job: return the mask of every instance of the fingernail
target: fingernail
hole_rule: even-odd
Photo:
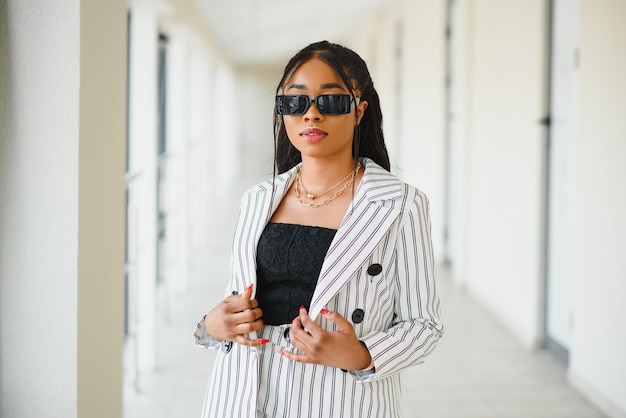
[[[265,345],[265,344],[269,343],[270,340],[266,339],[262,339],[261,341],[261,345]]]
[[[249,284],[246,288],[246,290],[248,290],[252,288],[253,286],[252,282],[251,284]]]
[[[301,305],[299,309],[301,310],[305,310],[305,309],[304,305]]]
[[[320,313],[323,315],[325,315],[329,313],[330,311],[328,309],[324,308],[322,309],[321,309]]]
[[[279,350],[277,351],[281,356],[284,355],[284,351],[282,350]]]

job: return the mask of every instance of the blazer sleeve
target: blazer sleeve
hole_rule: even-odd
[[[202,346],[206,348],[217,349],[224,348],[224,341],[216,339],[211,336],[206,329],[205,322],[206,315],[205,313],[197,324],[194,333],[194,339],[196,344]],[[230,275],[231,279],[226,289],[224,297],[229,296],[233,292],[228,290],[232,288],[232,281],[233,273],[232,258],[231,261],[231,273]]]
[[[194,338],[197,345],[205,346],[203,347],[207,348],[218,349],[221,345],[221,341],[214,338],[208,333],[206,329],[204,324],[206,315],[204,315],[196,325],[196,329],[194,333]]]
[[[381,379],[403,371],[413,366],[424,362],[425,358],[434,350],[443,333],[443,326],[440,316],[440,304],[435,281],[434,261],[431,238],[431,227],[427,197],[421,192],[405,184],[409,197],[398,224],[394,250],[395,255],[394,284],[394,318],[390,329],[370,333],[361,338],[369,350],[374,363],[374,373],[351,372],[352,377],[358,381],[365,381]]]

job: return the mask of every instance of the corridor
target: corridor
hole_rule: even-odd
[[[438,272],[444,322],[446,328],[444,337],[434,354],[422,365],[405,374],[403,378],[404,412],[407,418],[505,418],[509,417],[530,418],[598,418],[604,416],[567,384],[565,367],[544,351],[528,351],[500,324],[465,293],[456,288],[441,267]],[[202,314],[221,299],[227,278],[230,242],[235,220],[237,197],[233,196],[229,203],[233,206],[230,210],[223,209],[212,229],[210,246],[200,254],[196,254],[190,268],[189,289],[171,299],[168,320],[160,319],[157,328],[157,371],[151,374],[139,375],[138,392],[126,382],[124,389],[124,418],[176,418],[199,417],[205,389],[215,353],[194,345],[193,332],[195,324]]]
[[[199,318],[222,298],[227,280],[230,248],[241,192],[273,174],[275,98],[286,62],[303,46],[325,39],[354,49],[368,65],[377,93],[369,99],[384,111],[383,131],[394,175],[425,192],[429,199],[432,241],[438,270],[445,336],[431,358],[403,376],[405,417],[626,417],[626,279],[626,188],[626,117],[626,0],[321,0],[311,6],[281,0],[218,2],[207,0],[160,0],[58,1],[0,0],[0,417],[92,418],[199,417],[215,353],[194,345],[193,330]],[[551,352],[530,348],[546,344]]]

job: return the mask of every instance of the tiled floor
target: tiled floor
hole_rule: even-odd
[[[466,295],[453,287],[448,278],[440,271],[439,280],[446,333],[435,353],[424,364],[403,375],[404,412],[406,417],[441,418],[543,417],[548,418],[590,418],[604,416],[566,383],[565,368],[545,352],[528,352],[492,317]],[[228,255],[232,231],[227,221],[224,228],[215,230],[213,243],[191,267],[192,272],[188,291],[172,297],[169,321],[160,321],[158,328],[157,358],[158,369],[155,373],[139,375],[138,390],[125,384],[124,418],[175,418],[198,417],[202,407],[204,391],[214,356],[213,352],[195,346],[192,335],[195,324],[201,315],[222,298],[228,267]]]

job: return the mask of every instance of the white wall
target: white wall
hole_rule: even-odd
[[[576,197],[576,220],[573,232],[575,240],[575,256],[571,261],[576,283],[574,331],[569,374],[573,384],[605,410],[611,417],[626,416],[626,328],[622,320],[626,317],[626,305],[622,302],[626,291],[626,268],[623,261],[626,244],[626,187],[622,184],[626,178],[626,113],[626,49],[623,41],[626,37],[626,27],[622,24],[626,18],[626,3],[620,0],[582,0],[580,86],[580,125],[576,171],[577,184]]]
[[[124,2],[109,2],[99,5],[73,0],[50,3],[10,1],[0,2],[0,61],[2,78],[0,103],[0,324],[0,415],[10,417],[64,416],[116,417],[121,415],[121,369],[123,294],[123,180],[125,109],[125,32],[126,8]]]
[[[539,122],[544,113],[546,22],[546,5],[544,0],[519,0],[503,2],[496,0],[473,1],[472,43],[471,47],[472,60],[468,87],[471,92],[471,113],[469,122],[471,142],[467,148],[466,156],[469,160],[469,199],[467,203],[469,236],[467,249],[469,261],[467,283],[469,291],[487,306],[528,348],[537,346],[541,337],[542,248],[543,147],[544,143],[543,129]]]
[[[239,148],[237,153],[241,163],[242,170],[247,173],[251,181],[257,180],[261,181],[271,176],[273,172],[273,120],[274,98],[276,89],[286,62],[273,66],[249,67],[239,70],[237,74],[237,94],[236,115],[244,118],[245,122],[238,125]],[[252,186],[252,181],[248,186]]]

